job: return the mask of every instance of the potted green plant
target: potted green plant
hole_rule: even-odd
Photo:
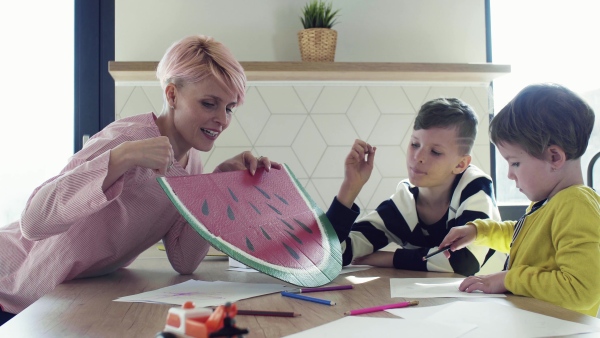
[[[334,62],[335,54],[337,39],[337,31],[330,28],[337,23],[337,18],[339,15],[339,9],[333,11],[332,4],[321,0],[312,0],[306,4],[302,10],[302,15],[300,18],[304,29],[298,32],[299,45],[301,54],[302,61],[325,61]]]

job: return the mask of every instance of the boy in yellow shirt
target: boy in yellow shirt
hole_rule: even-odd
[[[554,84],[535,84],[525,88],[493,118],[490,127],[490,138],[509,165],[508,178],[515,181],[517,186],[532,202],[525,214],[519,221],[476,220],[463,226],[452,228],[439,247],[450,245],[450,251],[458,250],[473,242],[510,254],[506,270],[494,274],[467,277],[458,288],[462,291],[471,292],[478,290],[488,293],[503,293],[510,290],[513,294],[537,298],[591,316],[596,316],[600,305],[600,196],[592,189],[584,185],[580,159],[586,150],[595,120],[594,112],[583,100],[567,88]],[[447,251],[444,255],[448,257],[452,254]]]

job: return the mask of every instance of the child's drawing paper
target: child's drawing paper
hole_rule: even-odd
[[[462,336],[468,338],[484,337],[489,338],[502,338],[509,337],[514,338],[560,336],[594,332],[600,332],[600,327],[592,326],[563,320],[492,302],[479,302],[456,301],[444,305],[427,307],[414,307],[385,310],[388,312],[406,319],[430,321],[441,323],[474,324],[478,327]]]
[[[339,337],[349,338],[380,337],[441,337],[445,338],[462,337],[462,335],[477,327],[471,324],[450,324],[390,318],[364,317],[348,316],[332,322],[301,332],[287,336],[289,338]]]
[[[476,292],[470,293],[459,291],[458,288],[464,278],[390,278],[391,298],[399,297],[406,298],[426,298],[449,297],[471,298],[490,297],[507,297],[503,294],[486,294],[482,292]]]
[[[452,302],[440,305],[432,306],[425,306],[421,305],[417,306],[412,306],[404,308],[392,309],[384,310],[387,312],[405,319],[416,320],[424,320],[428,317],[440,311],[451,304]]]
[[[180,305],[187,301],[193,301],[196,307],[218,306],[228,302],[232,302],[248,298],[284,291],[288,291],[293,288],[284,285],[276,284],[244,283],[227,282],[221,281],[212,282],[193,280],[189,280],[182,283],[151,291],[129,296],[119,298],[114,301],[123,302],[135,302],[162,303]]]

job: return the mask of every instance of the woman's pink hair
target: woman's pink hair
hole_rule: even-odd
[[[180,86],[186,83],[197,83],[211,76],[219,82],[224,88],[228,88],[233,93],[237,94],[237,105],[242,105],[245,95],[246,77],[243,68],[226,46],[211,37],[200,35],[186,37],[175,43],[168,49],[157,67],[156,75],[163,89],[170,83]]]

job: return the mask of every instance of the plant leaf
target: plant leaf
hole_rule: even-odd
[[[304,6],[302,10],[301,23],[305,29],[314,28],[330,28],[337,23],[336,19],[339,15],[339,9],[335,10],[332,9],[332,4],[328,3],[323,0],[312,0]]]

